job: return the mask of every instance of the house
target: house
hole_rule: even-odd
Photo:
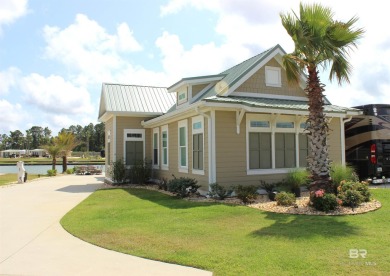
[[[124,159],[127,165],[134,164],[136,159],[149,158],[158,177],[171,179],[172,175],[195,178],[204,190],[208,190],[208,184],[216,182],[222,185],[253,184],[258,185],[260,180],[275,182],[282,180],[291,168],[303,167],[307,166],[308,142],[304,129],[308,113],[308,99],[304,91],[305,83],[304,77],[299,85],[293,86],[287,83],[286,74],[282,64],[282,57],[285,53],[281,46],[277,45],[219,74],[184,78],[167,88],[146,87],[131,85],[111,84],[103,83],[102,88],[99,115],[99,120],[106,124],[106,168],[113,160]],[[329,148],[330,160],[345,164],[344,123],[353,115],[359,114],[359,110],[332,105],[326,100],[325,111],[330,121]]]

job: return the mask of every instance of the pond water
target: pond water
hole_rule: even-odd
[[[52,169],[52,165],[26,165],[25,163],[24,167],[27,173],[30,174],[47,174],[48,170]],[[0,166],[0,173],[17,173],[17,166],[15,165],[8,165],[4,166]],[[57,172],[62,173],[62,164],[56,166]],[[70,169],[74,168],[75,165],[68,165],[67,168]],[[94,165],[102,168],[102,171],[104,171],[104,165]]]

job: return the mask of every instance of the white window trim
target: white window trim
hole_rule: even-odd
[[[143,143],[143,161],[145,158],[145,129],[124,129],[123,149],[123,156],[124,164],[126,164],[126,142],[129,141],[142,141]],[[141,138],[135,137],[127,137],[127,133],[128,135],[129,133],[140,134],[142,135]]]
[[[281,68],[279,67],[265,66],[265,78],[266,86],[275,87],[280,87],[282,86],[281,79]],[[269,71],[274,71],[278,73],[278,78],[277,82],[269,82],[269,79],[267,77],[267,72],[271,72]]]
[[[304,129],[300,128],[300,124],[301,118],[297,118],[293,116],[273,115],[259,114],[247,114],[246,119],[246,149],[247,171],[247,175],[257,175],[280,174],[284,174],[291,170],[291,168],[276,168],[275,161],[275,133],[296,133],[296,145],[295,149],[296,159],[296,163],[295,167],[299,168],[299,140],[298,134],[305,133]],[[249,132],[254,132],[271,133],[271,157],[272,169],[250,169],[249,150]],[[251,127],[251,121],[270,121],[270,127]],[[294,128],[276,128],[276,122],[294,122]]]
[[[177,105],[180,105],[187,102],[188,100],[188,87],[186,87],[186,90],[184,90],[177,92]],[[182,99],[179,99],[180,95],[181,95],[183,94],[186,96]]]
[[[178,171],[182,173],[188,173],[188,124],[187,119],[178,122]],[[186,157],[186,166],[181,166],[181,155],[180,136],[180,128],[181,128],[184,127],[185,129],[185,139]]]
[[[161,170],[169,170],[169,136],[168,125],[165,125],[161,127]],[[163,132],[166,131],[167,135],[167,164],[164,164],[164,155],[163,138]]]
[[[153,129],[152,140],[152,150],[153,168],[155,169],[159,169],[160,161],[160,142],[159,129],[158,127]],[[157,164],[154,164],[154,139],[156,133],[157,135]]]
[[[194,174],[201,175],[205,175],[205,170],[204,172],[205,165],[205,161],[204,163],[205,157],[205,152],[204,143],[205,139],[204,130],[204,117],[202,116],[195,116],[197,117],[192,117],[191,124],[192,133],[191,137],[192,141],[192,153],[193,151],[193,143],[194,145],[193,136],[195,134],[203,134],[203,147],[202,145],[203,151],[203,161],[202,159],[203,165],[203,170],[195,169],[193,167],[193,163],[192,166],[192,173]],[[200,122],[201,124],[201,128],[197,129],[194,129],[193,126],[196,122],[197,123]]]

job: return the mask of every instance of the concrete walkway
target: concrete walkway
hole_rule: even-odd
[[[0,187],[0,275],[142,275],[212,275],[212,273],[197,269],[148,260],[108,250],[92,245],[72,236],[61,227],[59,221],[66,213],[102,185],[103,176],[70,175],[33,181],[23,184],[16,184],[8,186]]]

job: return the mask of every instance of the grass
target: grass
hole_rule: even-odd
[[[7,185],[13,182],[17,182],[17,174],[3,174],[5,175],[0,175],[0,186]],[[28,174],[28,175],[27,181],[40,177],[36,174]]]
[[[61,221],[64,228],[74,235],[84,240],[102,247],[141,257],[205,269],[217,275],[384,275],[390,271],[389,257],[390,253],[390,190],[382,189],[373,190],[374,197],[382,202],[382,208],[374,212],[353,216],[313,216],[280,214],[265,212],[243,206],[233,206],[211,203],[198,203],[181,200],[153,191],[138,189],[110,189],[97,191],[67,214]],[[366,258],[349,258],[350,249],[367,249]]]

